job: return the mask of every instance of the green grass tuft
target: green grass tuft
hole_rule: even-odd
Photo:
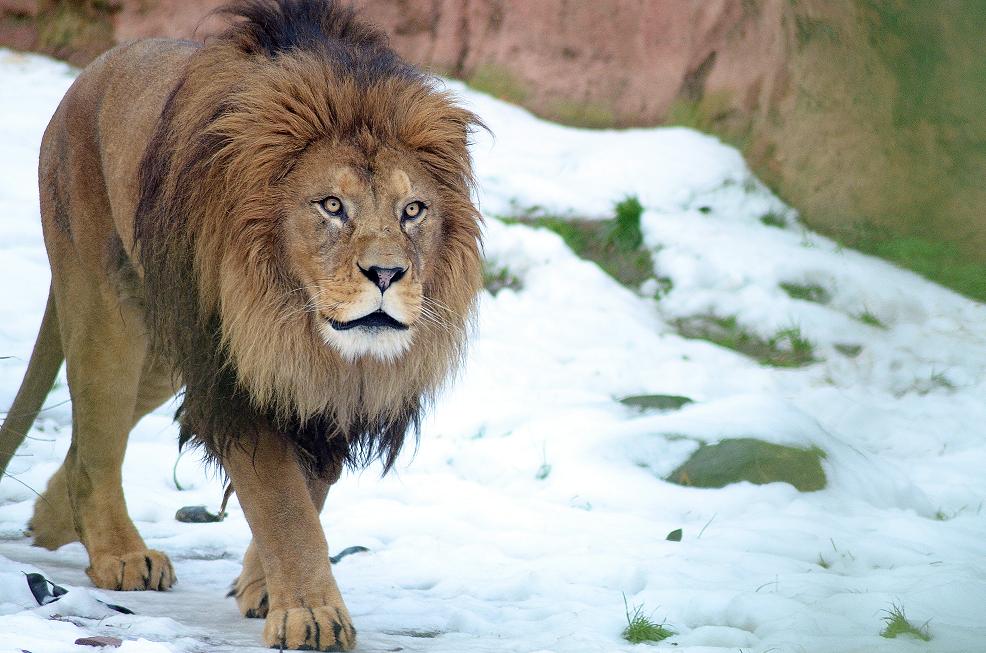
[[[886,325],[875,315],[867,310],[865,310],[857,316],[858,320],[863,323],[876,328],[887,329]]]
[[[609,239],[614,246],[626,252],[630,252],[639,248],[643,245],[643,236],[641,228],[641,219],[643,212],[643,206],[634,194],[626,197],[615,205],[615,219]]]
[[[822,287],[816,284],[807,284],[785,283],[783,282],[778,285],[792,298],[822,304],[828,303],[831,299],[830,293]]]
[[[800,367],[816,362],[813,344],[803,336],[799,327],[795,326],[781,330],[769,339],[765,339],[743,328],[733,316],[723,317],[712,315],[701,315],[678,320],[674,323],[678,331],[683,337],[706,340],[746,355],[767,366],[778,367]]]
[[[813,346],[811,342],[804,337],[799,327],[793,326],[780,331],[767,342],[781,353],[777,361],[768,364],[778,366],[800,366],[814,361]],[[783,343],[787,347],[779,347]]]
[[[674,631],[666,627],[665,623],[656,623],[643,613],[644,605],[635,605],[631,610],[624,594],[624,601],[627,624],[622,634],[623,638],[632,644],[652,642],[659,642],[675,635]]]
[[[760,217],[760,222],[766,226],[778,228],[784,228],[788,225],[786,219],[781,215],[774,212],[769,212]]]
[[[662,276],[656,277],[657,287],[654,295],[654,299],[659,300],[667,296],[672,291],[674,286],[673,281],[670,277]]]
[[[917,638],[923,641],[930,641],[931,637],[928,627],[928,622],[919,627],[914,626],[907,618],[902,606],[894,602],[889,609],[884,612],[888,615],[882,618],[886,625],[880,634],[882,637],[891,639],[901,635],[909,635]]]

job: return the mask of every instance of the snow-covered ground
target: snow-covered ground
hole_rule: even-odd
[[[986,308],[883,262],[845,249],[798,226],[793,213],[751,176],[737,151],[686,128],[594,133],[545,123],[518,109],[454,85],[496,135],[478,134],[475,149],[489,260],[519,276],[524,288],[483,296],[479,329],[465,372],[424,426],[420,447],[382,481],[377,468],[345,477],[332,491],[322,518],[332,551],[359,544],[371,550],[342,560],[334,569],[357,626],[361,651],[576,652],[638,650],[622,639],[624,599],[679,633],[658,647],[678,651],[781,651],[785,652],[902,651],[977,652],[986,645]],[[85,577],[85,551],[76,543],[53,552],[32,548],[22,533],[36,495],[63,458],[71,437],[67,391],[61,382],[0,486],[0,651],[82,651],[71,642],[87,634],[111,634],[127,640],[122,651],[244,651],[259,645],[262,622],[242,619],[226,594],[250,535],[236,500],[223,524],[183,524],[172,517],[180,506],[219,503],[222,487],[191,454],[178,458],[172,405],[146,418],[132,434],[123,476],[130,510],[148,544],[172,556],[180,581],[170,593],[114,593],[94,590]],[[9,406],[21,379],[45,302],[49,276],[38,219],[35,169],[42,130],[75,72],[59,62],[0,51],[0,357],[0,411]],[[659,276],[670,278],[674,289],[662,299],[626,289],[572,253],[554,233],[500,222],[493,217],[535,207],[552,213],[606,217],[627,193],[638,194],[646,209],[642,226]],[[829,486],[806,494],[782,483],[703,489],[681,487],[661,480],[704,442],[742,436],[824,449]],[[768,368],[730,350],[675,334],[676,319],[710,314],[735,317],[741,326],[766,338],[794,325],[814,344],[817,363],[798,369]],[[928,623],[932,641],[881,638],[882,618],[893,603],[902,604],[914,624]],[[675,413],[636,413],[615,399],[642,392],[685,395],[697,401]],[[22,572],[38,571],[72,590],[61,604],[35,608]],[[792,299],[778,285],[817,284],[832,297],[825,305]],[[105,613],[94,596],[132,608],[135,616]],[[786,218],[785,229],[761,223],[767,212]],[[864,313],[877,318],[884,328],[859,320]],[[680,527],[682,542],[665,540]]]

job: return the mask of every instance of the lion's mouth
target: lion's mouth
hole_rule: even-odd
[[[345,322],[340,322],[335,320],[329,319],[329,323],[334,329],[342,331],[352,329],[357,327],[378,328],[385,328],[399,330],[407,330],[409,326],[397,320],[382,310],[378,310],[359,318]]]

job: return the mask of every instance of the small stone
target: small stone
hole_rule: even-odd
[[[175,515],[175,519],[180,522],[189,523],[210,523],[223,521],[225,514],[217,515],[209,512],[205,506],[186,506],[179,509]]]
[[[123,644],[121,639],[109,636],[90,636],[75,640],[75,644],[79,645],[97,647],[119,647]]]

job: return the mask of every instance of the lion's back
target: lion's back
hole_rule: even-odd
[[[58,233],[67,236],[78,250],[105,243],[105,232],[115,230],[128,250],[132,241],[133,217],[137,199],[137,172],[144,150],[169,94],[176,83],[188,58],[200,46],[191,42],[166,39],[148,39],[122,44],[106,52],[83,70],[62,99],[45,132],[40,153],[39,174],[43,220],[47,239]],[[68,212],[70,198],[74,206],[84,205],[89,210]]]

